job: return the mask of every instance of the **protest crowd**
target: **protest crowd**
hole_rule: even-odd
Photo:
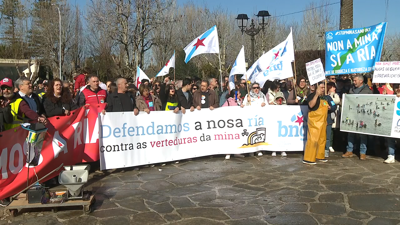
[[[155,111],[167,111],[187,113],[205,108],[213,110],[219,107],[235,106],[248,107],[259,105],[264,108],[274,105],[308,105],[310,113],[319,109],[321,100],[328,102],[329,106],[326,111],[326,135],[324,151],[317,159],[324,161],[329,157],[329,152],[334,152],[333,144],[335,140],[348,139],[347,150],[342,157],[354,157],[353,151],[355,147],[360,150],[360,160],[366,160],[368,136],[351,133],[344,137],[348,133],[342,133],[338,130],[340,118],[340,109],[342,94],[368,94],[395,95],[400,96],[399,84],[368,84],[362,75],[353,75],[331,76],[327,77],[327,86],[322,82],[315,85],[309,85],[305,77],[300,77],[296,80],[290,79],[267,81],[262,88],[258,83],[250,83],[239,77],[235,84],[235,89],[231,90],[227,76],[224,77],[222,85],[216,78],[204,80],[185,78],[178,87],[170,77],[165,77],[162,82],[152,79],[142,79],[139,88],[125,78],[119,78],[114,81],[100,81],[98,77],[89,73],[88,69],[84,69],[81,74],[75,77],[75,84],[57,78],[50,81],[40,79],[34,86],[29,79],[22,77],[14,82],[6,77],[1,82],[1,114],[0,127],[2,131],[18,127],[21,122],[38,122],[46,124],[49,117],[68,115],[74,110],[85,105],[108,103],[103,113],[110,112],[134,111],[136,116],[141,111],[148,113]],[[394,163],[394,140],[386,137],[389,148],[389,153],[385,163]],[[304,163],[315,164],[315,159],[304,158]],[[286,152],[281,152],[282,157],[287,156]],[[356,139],[359,139],[360,144],[358,148]],[[258,152],[257,156],[262,156],[263,152]],[[272,152],[272,156],[277,156],[276,152]],[[227,154],[226,159],[231,157]]]
[[[283,79],[268,79],[258,82],[254,79],[248,79],[242,74],[255,74],[253,66],[249,68],[250,73],[231,71],[231,76],[216,76],[212,78],[202,80],[196,76],[188,77],[178,81],[167,75],[170,67],[163,70],[153,78],[143,77],[139,67],[136,79],[120,77],[114,80],[100,80],[98,76],[91,72],[89,68],[84,68],[73,78],[74,82],[57,78],[50,80],[37,79],[32,81],[28,78],[23,76],[15,80],[5,77],[0,82],[0,133],[20,127],[24,123],[51,125],[51,118],[69,116],[78,110],[100,105],[106,106],[100,113],[104,115],[116,112],[133,112],[132,117],[151,116],[154,111],[171,111],[166,113],[182,114],[199,113],[206,109],[210,116],[221,107],[228,107],[235,106],[237,110],[248,109],[255,110],[275,110],[283,105],[302,106],[297,108],[308,109],[308,115],[305,121],[307,127],[303,159],[301,163],[309,165],[328,162],[330,153],[337,151],[342,152],[342,158],[358,157],[362,160],[366,160],[368,155],[375,155],[382,156],[382,149],[387,157],[382,161],[387,164],[395,163],[395,153],[396,139],[391,137],[382,137],[354,132],[341,132],[340,127],[343,121],[348,119],[341,117],[341,109],[345,95],[357,95],[368,94],[400,96],[400,84],[387,83],[383,84],[372,82],[371,77],[358,73],[353,73],[337,75],[322,74],[325,80],[311,81],[311,76],[307,77],[292,75],[291,63],[295,60],[287,51],[291,42],[291,32],[286,41],[280,44],[286,49],[280,55],[268,51],[265,55],[274,54],[273,61],[275,68],[282,67],[282,62],[287,63],[283,70],[279,71],[279,76]],[[252,156],[263,157],[267,152],[258,150],[256,152],[237,154],[224,154],[226,161],[233,157],[244,157],[248,154]],[[185,60],[189,61],[200,44],[195,40],[184,50],[190,53]],[[289,153],[285,149],[275,150],[269,153],[273,157],[278,156],[287,157]],[[0,202],[4,207],[11,203],[7,197]],[[216,26],[209,31],[216,36]],[[218,53],[207,50],[201,53]],[[272,72],[267,70],[261,74]],[[209,45],[213,45],[211,38]],[[290,70],[289,75],[285,69]],[[243,56],[243,68],[245,69]],[[357,121],[356,127],[360,126]]]
[[[58,116],[68,115],[77,108],[92,104],[107,103],[106,109],[101,113],[133,111],[136,116],[141,111],[149,114],[153,111],[173,111],[170,113],[188,113],[206,108],[213,110],[219,107],[235,106],[246,107],[256,106],[267,107],[278,105],[308,105],[309,111],[309,120],[312,124],[313,112],[322,111],[317,116],[323,116],[326,121],[324,127],[314,127],[309,123],[309,136],[302,163],[311,164],[318,162],[327,162],[330,152],[334,152],[333,143],[343,144],[347,142],[347,146],[338,146],[347,148],[342,157],[346,158],[356,156],[352,150],[359,149],[359,160],[366,160],[367,148],[375,149],[376,145],[368,145],[368,139],[375,137],[366,135],[340,132],[339,128],[341,99],[344,94],[366,94],[395,95],[400,98],[400,88],[398,84],[372,84],[361,75],[353,75],[331,76],[327,77],[327,87],[324,82],[309,86],[305,77],[300,77],[296,80],[290,79],[267,81],[262,88],[258,83],[251,83],[239,77],[235,83],[235,89],[230,90],[228,76],[224,77],[222,85],[216,78],[204,80],[185,78],[178,87],[168,75],[161,81],[154,79],[143,79],[138,87],[125,78],[119,78],[114,81],[100,81],[96,75],[91,75],[88,69],[84,69],[81,74],[75,77],[75,84],[57,78],[49,81],[40,79],[34,86],[28,78],[22,77],[15,81],[5,78],[0,83],[1,88],[0,129],[4,131],[17,127],[23,122],[37,122],[47,124],[47,118]],[[381,138],[388,147],[388,156],[384,163],[395,163],[395,138]],[[326,132],[322,141],[319,134],[321,131]],[[286,152],[282,151],[280,156],[287,157]],[[261,157],[263,152],[258,152],[254,154]],[[318,143],[318,148],[314,147],[313,141]],[[7,200],[3,200],[3,205],[7,205]],[[272,152],[272,156],[276,156],[277,152]],[[230,159],[230,155],[226,155],[225,159]],[[244,155],[235,155],[235,157],[244,157]]]

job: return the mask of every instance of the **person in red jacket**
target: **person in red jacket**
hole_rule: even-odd
[[[89,85],[80,92],[79,97],[78,106],[81,107],[85,105],[105,103],[107,95],[106,90],[101,89],[99,86],[100,82],[98,77],[95,75],[91,75],[88,77]]]
[[[74,78],[75,82],[75,87],[74,85],[75,93],[77,93],[80,89],[81,88],[86,85],[86,77],[88,74],[89,70],[86,68],[84,68],[81,74],[80,74]]]

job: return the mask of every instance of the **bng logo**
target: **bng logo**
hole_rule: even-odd
[[[306,134],[308,133],[306,132],[307,126],[307,121],[303,120],[305,119],[301,111],[297,115],[296,114],[291,117],[291,123],[285,123],[285,125],[282,121],[278,121],[278,137],[299,137],[302,141],[307,139]]]

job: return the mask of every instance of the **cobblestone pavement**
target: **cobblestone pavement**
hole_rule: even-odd
[[[371,157],[366,161],[361,161],[357,158],[341,159],[339,153],[333,153],[329,162],[310,166],[301,163],[301,155],[292,153],[286,158],[266,156],[224,159],[224,156],[205,157],[161,166],[143,168],[139,171],[127,169],[92,173],[89,187],[94,191],[97,200],[94,206],[94,212],[88,215],[84,214],[81,208],[73,209],[61,209],[56,213],[49,211],[21,211],[17,217],[11,217],[8,212],[1,212],[0,224],[116,224],[205,224],[209,225],[218,224],[347,224],[400,224],[400,163],[385,165],[383,159]]]

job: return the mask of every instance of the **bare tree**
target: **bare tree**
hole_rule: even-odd
[[[72,47],[75,26],[74,25],[74,15],[70,8],[70,5],[64,0],[59,0],[57,3],[61,10],[62,25],[61,29],[62,33],[61,38],[61,59],[59,56],[59,18],[57,9],[48,1],[39,1],[34,3],[34,8],[32,12],[32,18],[33,16],[31,31],[32,34],[31,41],[33,53],[33,57],[39,57],[46,65],[50,66],[54,76],[59,77],[59,61],[64,67],[67,54],[68,54]]]

